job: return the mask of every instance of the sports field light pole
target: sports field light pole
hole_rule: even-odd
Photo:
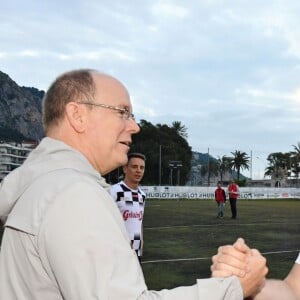
[[[263,163],[263,169],[264,167],[263,171],[262,178],[259,176],[259,179],[262,179],[262,180],[265,179],[264,171],[266,170],[266,163],[260,158],[262,157],[256,156],[256,159],[260,161],[261,163],[262,165]],[[259,174],[260,172],[260,166],[259,168]]]
[[[296,188],[300,187],[299,186],[299,174],[300,166],[300,162],[298,162],[297,165],[298,165],[297,168],[297,173],[296,177],[297,175],[296,182]],[[299,159],[298,157],[297,160]]]
[[[183,166],[181,161],[177,161],[176,163],[177,169],[177,184],[179,187],[180,183],[180,168]]]
[[[208,147],[207,158],[207,167],[208,173],[207,182],[207,186],[210,186],[210,160],[209,153],[209,149]]]
[[[260,161],[261,161],[260,157],[258,156],[256,156],[256,159]],[[260,176],[260,168],[259,166],[258,173]],[[262,179],[260,177],[259,175],[259,179]]]
[[[169,161],[168,165],[170,169],[170,185],[173,185],[173,169],[177,169],[177,185],[179,185],[180,181],[180,168],[183,166],[182,161]]]
[[[250,150],[250,178],[252,183],[253,175],[253,165],[252,154],[252,150]]]
[[[173,175],[173,171],[174,165],[173,161],[169,161],[168,165],[170,169],[170,183],[171,187],[173,184],[173,180],[172,179]]]
[[[161,151],[162,147],[163,146],[159,145],[159,178],[158,182],[159,180],[158,184],[160,187],[161,183]]]

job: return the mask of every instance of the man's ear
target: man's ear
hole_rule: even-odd
[[[70,125],[76,132],[80,133],[84,131],[85,129],[85,120],[86,110],[85,106],[79,104],[75,102],[69,102],[66,106],[65,111],[66,109],[66,116],[68,121]]]

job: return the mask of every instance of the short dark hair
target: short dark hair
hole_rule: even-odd
[[[144,154],[135,152],[136,153],[129,153],[128,156],[128,163],[130,159],[133,158],[139,158],[145,161],[146,161],[146,156]]]
[[[50,86],[44,97],[43,102],[43,125],[46,135],[49,128],[54,125],[57,125],[59,121],[63,118],[65,110],[65,106],[70,102],[74,101],[74,102],[83,100],[88,101],[94,97],[96,91],[96,87],[92,75],[92,73],[97,71],[90,69],[80,69],[78,70],[70,71],[63,74],[56,78],[56,79]]]

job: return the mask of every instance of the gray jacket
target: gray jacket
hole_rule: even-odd
[[[0,185],[0,218],[6,221],[0,254],[0,300],[23,300],[104,299],[122,300],[137,299],[198,299],[233,300],[244,299],[239,281],[234,276],[226,279],[216,278],[198,280],[194,286],[176,288],[171,290],[151,291],[147,289],[141,268],[134,252],[131,248],[123,221],[117,207],[108,193],[108,185],[98,172],[94,169],[83,155],[59,141],[46,137],[29,156],[22,166],[7,175]]]

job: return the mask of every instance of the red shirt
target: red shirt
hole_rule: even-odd
[[[224,189],[223,189],[220,187],[218,187],[215,191],[215,199],[218,203],[223,202],[227,201],[226,200],[226,195]]]
[[[230,183],[232,184],[229,184],[228,188],[229,198],[236,199],[238,198],[238,186],[234,183]]]

